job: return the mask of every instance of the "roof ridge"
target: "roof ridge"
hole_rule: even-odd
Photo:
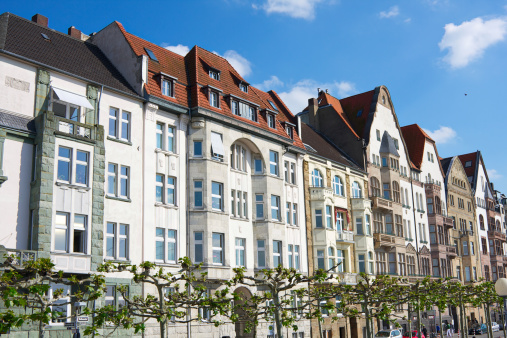
[[[267,93],[274,96],[284,108],[285,109],[291,114],[291,117],[295,118],[295,116],[291,111],[285,104],[281,98],[279,96],[274,90],[271,90],[267,92]]]

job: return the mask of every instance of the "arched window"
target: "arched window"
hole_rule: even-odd
[[[333,184],[333,188],[334,194],[342,196],[344,195],[343,192],[343,184],[341,178],[338,176],[334,176],[332,184]]]
[[[361,198],[362,196],[361,188],[358,182],[356,181],[355,180],[352,184],[352,198]]]
[[[230,158],[231,156],[230,162],[231,168],[234,169],[246,172],[247,170],[247,163],[249,163],[248,159],[247,158],[247,149],[243,146],[239,144],[233,144],[231,147]]]
[[[395,181],[392,182],[393,195],[393,199],[394,201],[399,203],[400,201],[400,189],[399,184]]]
[[[381,196],[379,180],[375,177],[371,177],[370,182],[371,188],[371,192],[372,196]]]
[[[323,179],[321,174],[319,170],[318,169],[314,169],[311,174],[312,184],[313,187],[322,187],[322,183]]]

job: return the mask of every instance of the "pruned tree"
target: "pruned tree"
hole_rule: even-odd
[[[316,271],[314,275],[306,276],[298,272],[293,268],[284,268],[280,266],[272,269],[264,269],[252,276],[246,274],[245,268],[236,268],[234,278],[227,282],[229,286],[246,286],[258,290],[246,299],[241,294],[233,293],[236,304],[230,317],[234,322],[239,320],[237,312],[241,312],[247,319],[245,331],[252,332],[259,324],[261,319],[267,322],[274,322],[274,328],[278,337],[283,338],[283,328],[291,328],[296,332],[298,328],[297,323],[300,318],[322,320],[323,313],[333,312],[336,306],[326,301],[341,293],[338,285],[324,283],[331,282],[332,277],[331,269],[327,271],[320,269]]]
[[[71,315],[55,309],[72,305],[77,302],[87,302],[95,300],[101,297],[105,282],[102,275],[81,276],[71,275],[65,275],[63,271],[54,271],[55,264],[48,258],[41,258],[25,261],[20,265],[14,256],[7,256],[0,266],[3,271],[0,277],[0,294],[5,310],[0,315],[0,332],[6,332],[26,324],[37,324],[40,337],[44,337],[45,326],[54,321],[67,321]],[[67,294],[63,288],[54,288],[54,285],[61,285],[75,288],[75,292]]]
[[[207,278],[207,273],[201,271],[202,264],[193,265],[189,258],[185,257],[179,259],[180,268],[176,273],[168,272],[166,268],[160,267],[151,262],[144,262],[138,265],[134,265],[119,263],[106,262],[99,267],[99,271],[106,273],[119,272],[129,272],[134,282],[152,287],[154,293],[147,292],[143,295],[129,294],[127,286],[118,287],[118,290],[124,303],[122,308],[116,309],[112,306],[104,306],[95,311],[94,324],[86,329],[85,334],[97,333],[99,328],[107,323],[115,328],[133,329],[137,332],[144,331],[146,322],[151,319],[157,320],[160,327],[160,337],[167,338],[167,324],[169,320],[174,322],[185,323],[202,319],[200,314],[194,317],[190,316],[190,311],[205,308],[210,314],[209,321],[217,326],[221,324],[220,316],[227,315],[230,308],[231,297],[227,287],[219,289],[213,294],[208,294],[208,288],[212,283]]]

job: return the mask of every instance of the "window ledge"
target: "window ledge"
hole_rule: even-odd
[[[287,224],[285,225],[289,228],[295,229],[299,229],[299,226],[295,225]]]
[[[291,183],[285,181],[285,186],[293,187],[297,188],[297,184]]]
[[[239,173],[240,174],[247,175],[247,173],[248,172],[244,171],[238,169],[233,168],[229,169],[232,171],[231,172]]]
[[[127,145],[132,146],[132,142],[122,139],[116,138],[111,136],[107,136],[107,140],[108,140],[120,143]]]
[[[60,251],[51,251],[50,253],[53,255],[71,256],[80,257],[85,257],[89,258],[93,257],[89,254],[81,253],[76,253],[72,252],[72,253]]]
[[[154,262],[157,266],[170,267],[178,267],[179,269],[180,265],[176,263],[170,263],[162,261],[156,260]]]
[[[107,195],[106,193],[105,198],[118,201],[126,202],[130,203],[132,202],[130,198],[126,198],[113,196],[109,195]]]
[[[104,257],[104,262],[118,263],[123,264],[131,264],[131,261],[129,260],[125,260],[112,258],[108,257]]]
[[[73,184],[68,183],[60,181],[58,181],[54,183],[56,184],[54,185],[65,187],[67,188],[80,190],[87,191],[91,190],[91,188],[90,187]]]
[[[174,156],[179,157],[179,154],[169,151],[158,148],[156,148],[155,151],[157,153],[162,153],[166,155],[170,155]]]
[[[231,215],[230,218],[231,219],[239,221],[249,222],[250,220],[251,219],[245,218],[234,216]]]
[[[168,209],[178,209],[178,206],[174,205],[165,204],[156,202],[154,205],[157,207],[162,207]]]
[[[229,214],[221,210],[212,209],[210,210],[204,210],[212,213],[223,215],[227,215],[228,216]]]

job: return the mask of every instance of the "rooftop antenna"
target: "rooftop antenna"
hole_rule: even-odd
[[[325,90],[326,94],[328,94],[328,89]]]

